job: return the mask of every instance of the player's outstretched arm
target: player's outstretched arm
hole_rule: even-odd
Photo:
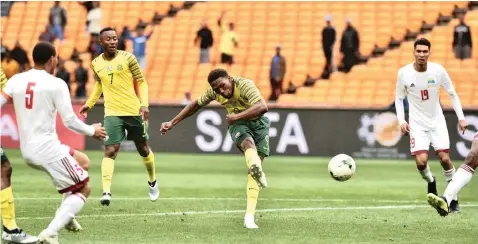
[[[451,80],[451,79],[448,74],[444,68],[441,69],[443,69],[442,78],[441,76],[442,82],[442,86],[449,95],[452,102],[452,105],[457,116],[458,117],[460,130],[464,133],[468,125],[467,120],[466,122],[465,118],[460,100],[458,95]]]
[[[202,106],[200,106],[198,100],[195,100],[187,105],[176,117],[171,120],[172,121],[162,123],[160,131],[163,135],[164,134],[169,130],[170,130],[176,125],[183,120],[192,115],[196,113]]]
[[[65,126],[69,129],[80,134],[94,137],[100,139],[105,139],[106,135],[105,129],[98,124],[91,126],[87,125],[77,117],[73,110],[71,103],[70,94],[65,82],[61,82],[58,88],[59,92],[53,98],[54,103],[55,107],[60,115]]]
[[[403,101],[405,97],[405,91],[406,93],[405,86],[401,81],[400,70],[398,73],[396,85],[395,105],[396,111],[397,116],[401,130],[403,135],[407,135],[409,132],[409,128],[408,124],[405,119],[405,113],[404,108]]]
[[[97,80],[94,86],[93,91],[90,96],[86,102],[80,109],[79,113],[85,117],[87,116],[87,112],[92,108],[93,108],[97,101],[100,97],[103,91],[102,90],[102,86],[101,81]]]

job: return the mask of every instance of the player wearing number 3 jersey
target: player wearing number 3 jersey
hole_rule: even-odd
[[[149,176],[148,186],[150,199],[154,202],[159,196],[159,189],[156,180],[155,172],[154,155],[148,145],[147,123],[148,119],[148,87],[135,56],[130,53],[117,50],[118,39],[115,31],[112,28],[108,27],[100,31],[100,41],[104,52],[92,61],[92,68],[94,72],[96,81],[93,92],[86,103],[79,112],[85,115],[93,107],[103,92],[105,112],[104,125],[107,133],[107,137],[104,143],[104,158],[102,162],[102,171],[103,193],[101,204],[109,206],[111,199],[111,183],[114,170],[114,161],[120,148],[120,143],[126,139],[133,140],[139,153],[142,157]],[[135,80],[138,84],[139,98],[135,93]]]
[[[422,39],[417,40],[414,44],[414,50],[415,62],[404,66],[398,72],[395,103],[398,120],[403,134],[410,134],[410,146],[411,154],[415,156],[417,168],[422,176],[428,183],[428,193],[437,194],[435,178],[432,174],[428,165],[428,152],[430,145],[432,145],[440,160],[447,183],[452,179],[455,169],[449,157],[450,142],[445,118],[439,100],[439,95],[440,87],[443,87],[450,97],[455,111],[459,121],[460,130],[464,131],[467,126],[462,109],[460,101],[449,76],[446,71],[441,65],[427,61],[430,54],[431,44],[427,39]],[[406,95],[409,103],[409,125],[405,120],[403,100]],[[458,202],[456,198],[451,205],[452,211],[458,211]]]

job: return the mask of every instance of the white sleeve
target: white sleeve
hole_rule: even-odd
[[[441,82],[441,85],[449,95],[452,102],[453,107],[457,116],[459,120],[463,120],[465,119],[460,100],[457,94],[450,77],[449,76],[446,70],[442,67],[441,68],[442,70],[440,78]]]
[[[396,88],[395,105],[397,117],[399,122],[399,125],[406,123],[405,116],[403,101],[405,97],[405,88],[401,79],[401,74],[399,70],[397,77],[396,86]]]
[[[71,103],[70,94],[65,82],[61,82],[58,86],[58,92],[54,96],[54,104],[57,110],[60,115],[65,126],[69,129],[75,132],[85,135],[89,136],[93,136],[95,132],[94,127],[87,125],[78,118],[74,112]]]
[[[6,86],[5,86],[1,92],[0,100],[1,104],[0,108],[1,107],[2,107],[9,102],[12,98],[13,94],[11,84],[14,84],[11,82],[7,82]],[[9,80],[13,79],[13,77]]]

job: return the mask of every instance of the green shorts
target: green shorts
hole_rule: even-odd
[[[234,142],[242,152],[240,145],[247,137],[251,137],[253,139],[257,149],[259,156],[264,157],[268,157],[270,153],[269,144],[269,135],[270,121],[267,117],[263,116],[255,120],[241,120],[231,125],[229,125],[228,130],[231,137]]]
[[[144,122],[141,116],[108,116],[104,118],[104,125],[107,135],[104,145],[108,145],[121,144],[125,139],[134,141],[139,142],[147,141],[149,138],[147,131],[147,127]]]

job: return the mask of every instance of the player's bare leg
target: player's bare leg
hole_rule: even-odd
[[[142,158],[149,177],[148,182],[149,194],[151,201],[156,201],[159,197],[160,193],[158,184],[155,173],[155,166],[154,155],[152,151],[150,149],[148,145],[148,141],[135,141],[135,145],[137,149],[138,152]]]
[[[2,160],[1,165],[1,200],[2,224],[3,222],[2,240],[6,243],[36,243],[38,240],[38,238],[27,234],[17,226],[15,219],[15,209],[13,196],[11,186],[11,182],[12,168],[10,162],[7,160]]]
[[[59,231],[69,223],[83,207],[90,192],[90,187],[89,183],[87,183],[77,191],[73,192],[63,201],[56,214],[55,217],[49,225],[47,229],[43,230],[39,235],[40,243],[51,244],[59,244],[58,235]]]
[[[453,176],[452,180],[449,183],[446,188],[443,196],[438,196],[435,194],[428,194],[427,199],[430,205],[436,209],[438,213],[442,216],[448,215],[449,211],[449,205],[451,202],[458,194],[465,185],[469,183],[475,171],[478,166],[478,133],[474,138],[471,149],[464,162],[459,168]]]
[[[247,208],[246,213],[244,219],[244,227],[250,229],[255,229],[259,228],[255,222],[255,214],[256,208],[259,192],[261,188],[267,187],[267,181],[264,173],[262,169],[262,165],[263,159],[258,156],[256,147],[252,137],[248,137],[241,143],[241,147],[245,153],[248,169],[247,196]]]
[[[453,176],[456,171],[454,166],[451,160],[449,155],[448,150],[440,150],[436,152],[438,156],[443,169],[446,182],[446,186],[452,180]],[[455,213],[459,212],[459,208],[458,197],[456,196],[450,203],[450,213]]]
[[[72,154],[73,157],[82,168],[86,171],[88,171],[90,165],[90,161],[87,155],[82,152],[75,150],[73,150]],[[78,232],[82,230],[82,226],[79,223],[75,217],[73,217],[71,221],[65,226],[65,229],[72,232]],[[71,192],[67,193],[64,193],[63,196],[62,202],[68,197],[71,195]]]
[[[109,206],[111,201],[111,185],[114,169],[114,161],[116,158],[120,148],[120,144],[113,144],[111,145],[105,145],[104,152],[104,157],[102,163],[102,182],[103,192],[102,197],[100,201],[101,205],[105,206]]]
[[[435,178],[431,172],[428,163],[428,154],[427,152],[423,152],[416,155],[415,154],[416,166],[419,172],[422,177],[427,183],[427,192],[430,193],[437,193],[436,182]]]

